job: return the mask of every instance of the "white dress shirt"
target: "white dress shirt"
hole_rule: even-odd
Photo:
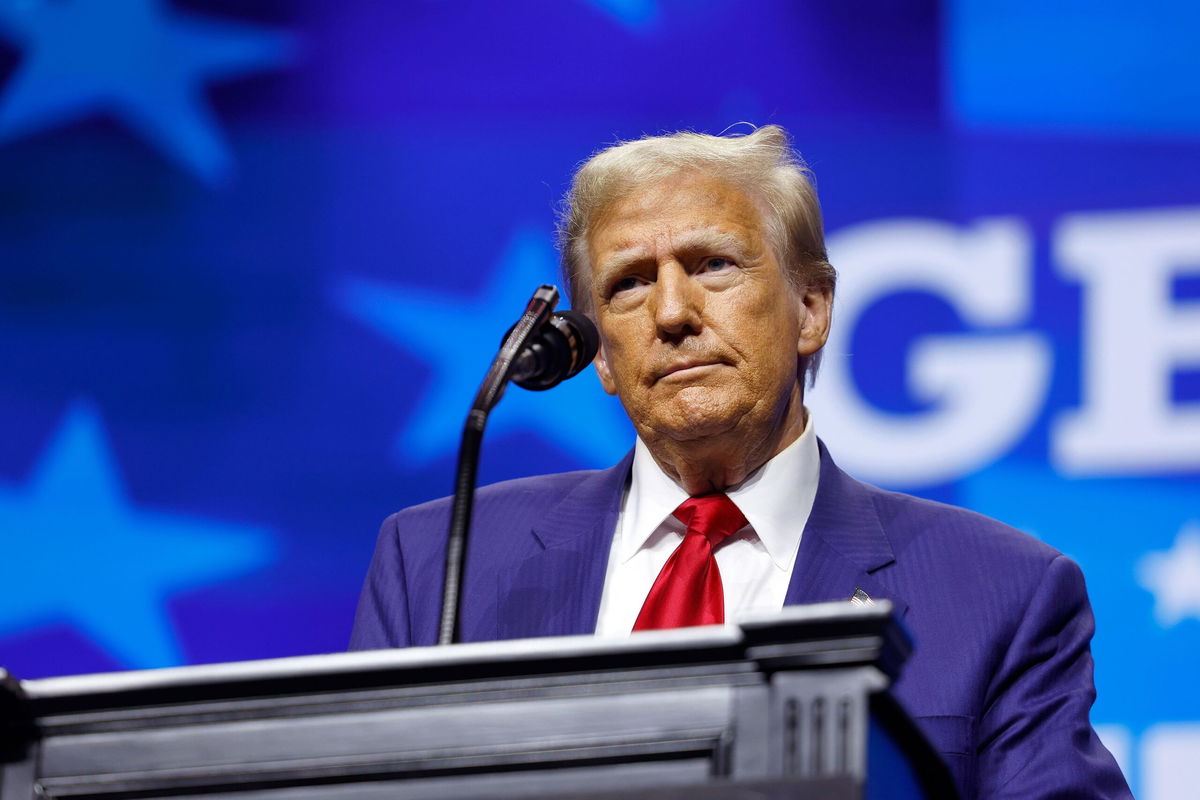
[[[725,491],[750,523],[714,549],[723,584],[726,621],[733,621],[745,611],[776,611],[782,608],[804,528],[814,501],[821,464],[810,413],[803,435],[740,483]],[[597,635],[622,636],[630,633],[645,599],[664,564],[683,539],[686,527],[671,514],[689,495],[659,468],[640,437],[636,443],[631,480],[622,502],[609,557],[596,631]]]

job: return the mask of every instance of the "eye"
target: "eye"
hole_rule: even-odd
[[[635,277],[624,277],[613,283],[610,292],[611,296],[622,292],[629,291],[636,288],[640,283],[639,279]]]
[[[734,264],[731,260],[723,257],[711,257],[704,260],[702,266],[704,271],[710,273],[721,272],[733,268]]]

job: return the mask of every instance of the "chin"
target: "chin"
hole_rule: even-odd
[[[714,396],[706,391],[701,397],[686,397],[692,392],[681,392],[670,405],[670,413],[660,420],[659,431],[675,441],[690,441],[724,434],[735,428],[749,409],[727,397]]]

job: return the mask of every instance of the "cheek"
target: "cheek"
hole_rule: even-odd
[[[628,346],[619,339],[606,341],[603,350],[605,355],[608,378],[604,388],[611,393],[627,394],[630,390],[636,390],[639,383],[636,355],[636,349]]]
[[[758,354],[747,361],[754,381],[761,390],[794,380],[797,373],[798,348],[800,343],[800,331],[799,324],[794,311],[781,315],[764,314],[758,317],[749,330],[745,331],[744,341],[751,352]]]

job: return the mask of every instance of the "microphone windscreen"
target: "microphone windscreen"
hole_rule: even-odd
[[[598,331],[590,318],[575,310],[556,311],[554,316],[565,322],[568,330],[567,337],[571,340],[572,352],[571,366],[565,378],[570,378],[577,374],[592,361],[598,352],[599,344]],[[556,325],[561,331],[563,326]]]

